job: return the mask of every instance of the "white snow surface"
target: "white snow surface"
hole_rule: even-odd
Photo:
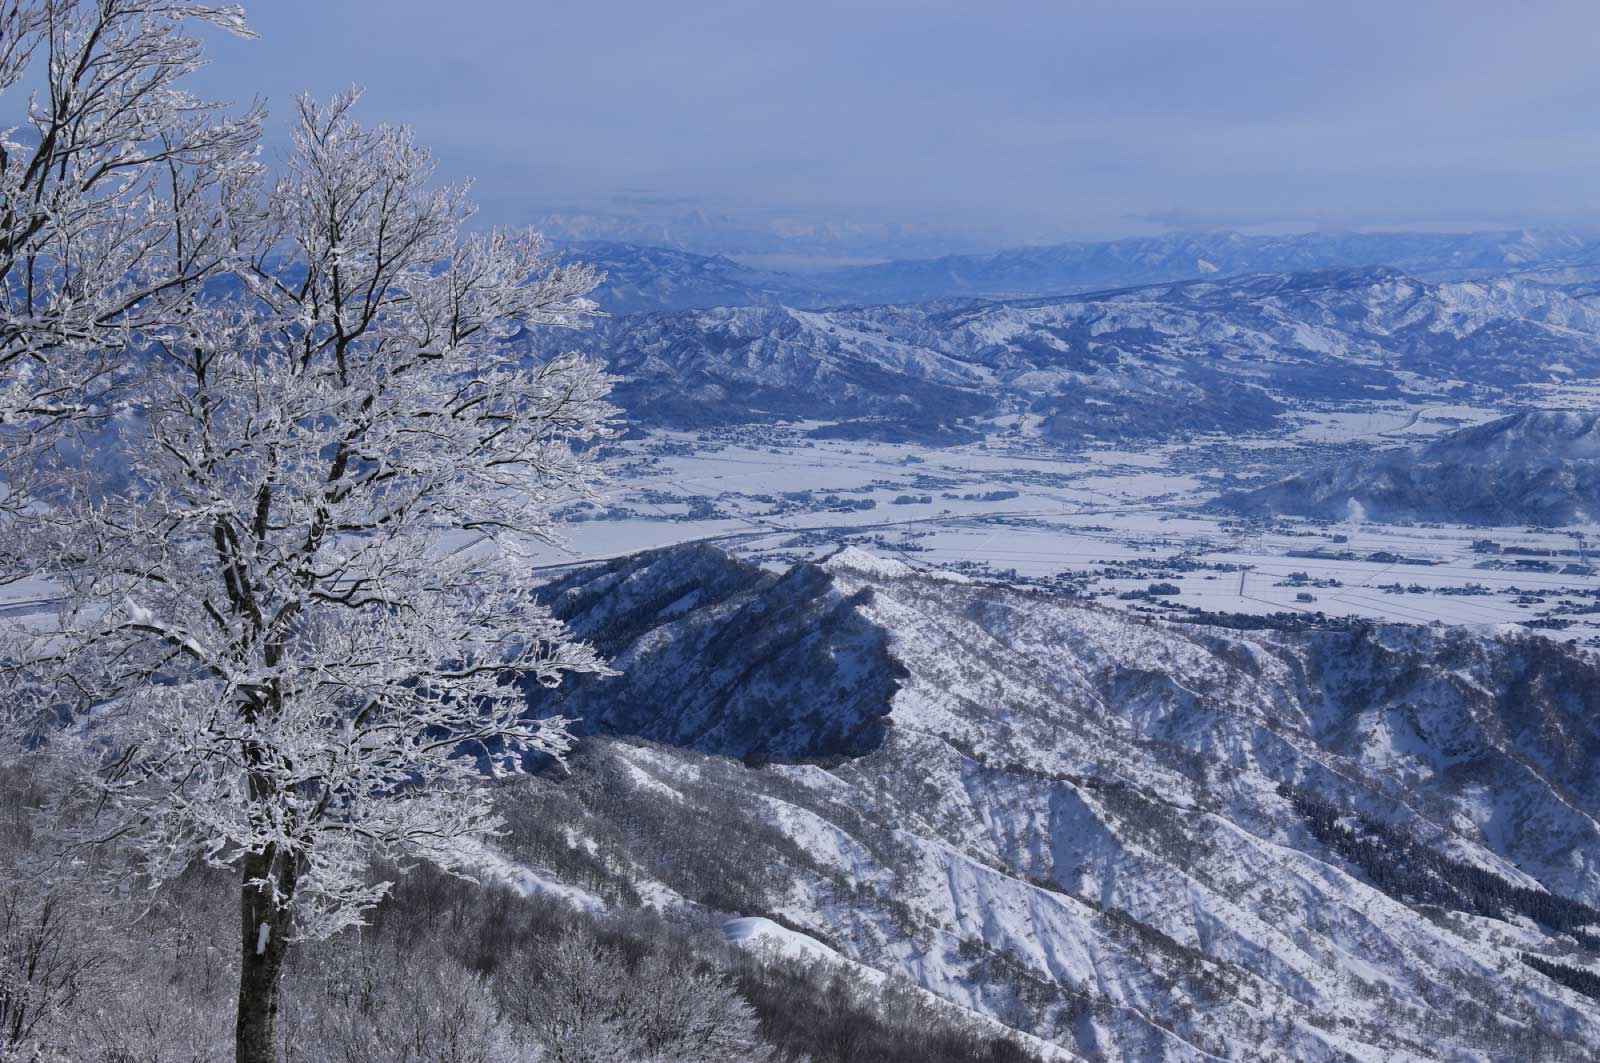
[[[752,949],[770,949],[779,955],[808,962],[815,961],[851,966],[860,970],[875,982],[881,982],[884,976],[882,972],[864,967],[813,937],[785,927],[765,917],[739,917],[725,921],[721,926],[724,937],[729,943]]]

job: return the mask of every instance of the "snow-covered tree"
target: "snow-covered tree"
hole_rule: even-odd
[[[575,325],[592,312],[593,271],[550,262],[536,234],[464,235],[465,189],[435,187],[430,159],[404,129],[358,127],[350,94],[325,107],[302,101],[292,157],[267,196],[261,243],[239,266],[240,293],[196,306],[181,326],[151,332],[152,363],[120,423],[129,483],[112,490],[88,477],[52,509],[53,536],[39,542],[67,599],[54,647],[58,698],[71,694],[83,711],[82,726],[51,744],[82,767],[80,842],[114,840],[138,857],[136,872],[157,883],[199,858],[238,869],[241,883],[238,1060],[271,1060],[280,976],[291,941],[325,937],[357,921],[387,890],[369,874],[373,860],[462,865],[462,842],[497,830],[483,769],[515,763],[529,749],[559,755],[568,747],[563,720],[525,721],[519,679],[554,684],[566,673],[605,667],[529,597],[522,546],[552,536],[551,509],[589,490],[596,476],[592,443],[609,433],[608,379],[598,365],[574,356],[534,361],[515,342],[526,327]]]
[[[187,28],[196,21],[248,36],[240,9],[185,0],[0,0],[0,102],[17,105],[0,130],[0,514],[0,579],[17,570],[5,564],[22,534],[12,523],[51,481],[37,459],[66,421],[103,411],[106,391],[124,378],[124,352],[147,332],[172,327],[190,310],[193,291],[229,263],[241,201],[256,181],[253,154],[261,114],[254,110],[234,120],[222,119],[219,108],[184,91],[181,81],[202,64],[201,46]]]
[[[297,976],[287,988],[296,1003],[281,1041],[284,1063],[532,1063],[539,1058],[498,1011],[490,978],[467,968],[451,955],[445,936],[431,932],[388,937],[376,934],[364,941],[337,940],[327,943],[297,969]]]
[[[760,1063],[772,1057],[772,1049],[760,1038],[758,1017],[725,975],[697,968],[692,958],[650,953],[631,966],[618,951],[599,945],[575,930],[562,936],[541,953],[536,967],[512,972],[503,991],[508,1017],[531,1036],[551,1063]]]

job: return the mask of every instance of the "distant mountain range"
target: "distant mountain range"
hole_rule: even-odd
[[[1126,285],[1141,285],[1204,277],[1386,266],[1429,280],[1455,280],[1565,265],[1592,265],[1600,261],[1600,240],[1568,234],[1513,231],[1463,234],[1396,233],[1247,236],[1235,233],[1177,234],[1100,243],[1074,243],[1009,250],[987,255],[961,255],[923,261],[898,261],[823,274],[818,280],[867,302],[897,302],[961,296],[1008,300]]]
[[[803,276],[754,270],[725,257],[703,255],[670,248],[601,241],[556,245],[565,258],[595,266],[606,274],[604,283],[594,296],[604,310],[613,316],[725,306],[774,305],[813,306],[830,301],[820,285],[809,284]]]
[[[1012,412],[1033,416],[1046,437],[1068,442],[1264,430],[1296,402],[1394,397],[1499,395],[1514,385],[1600,376],[1600,308],[1557,287],[1515,279],[1431,283],[1383,266],[1204,280],[1005,303],[966,300],[814,311],[772,306],[744,306],[616,318],[583,333],[542,334],[537,343],[581,348],[606,359],[621,377],[617,398],[639,423],[685,427],[812,418],[846,422],[836,434],[949,441],[971,436],[961,421]]]
[[[1388,266],[1427,280],[1463,280],[1510,273],[1541,277],[1554,284],[1593,282],[1600,274],[1600,239],[1566,233],[1510,231],[1463,234],[1391,233],[1331,235],[1247,236],[1235,233],[1179,234],[1097,243],[1073,243],[931,259],[912,259],[808,273],[753,269],[729,258],[631,242],[581,241],[560,244],[572,257],[599,264],[611,274],[598,298],[615,315],[721,306],[782,305],[807,308],[917,302],[954,298],[1011,299],[1070,294],[1108,288],[1252,274]]]
[[[529,223],[553,240],[572,242],[605,242],[634,244],[714,256],[718,254],[812,264],[910,259],[980,250],[993,245],[993,240],[942,222],[924,225],[870,220],[826,219],[780,211],[726,211],[683,201],[635,202],[616,210],[559,210],[532,217]]]
[[[1373,520],[1445,521],[1491,525],[1557,525],[1600,521],[1600,413],[1559,410],[1528,410],[1492,422],[1458,430],[1420,448],[1402,448],[1316,470],[1253,491],[1224,496],[1218,504],[1234,511],[1256,514],[1284,513],[1335,519],[1347,517],[1354,505]]]

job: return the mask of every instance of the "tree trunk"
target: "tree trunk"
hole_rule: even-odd
[[[296,875],[293,865],[293,857],[281,857],[273,846],[263,853],[247,855],[242,865],[240,978],[236,1018],[236,1063],[277,1063],[275,1025],[278,1012],[279,989],[289,938],[289,916],[285,904],[275,905],[270,888],[249,884],[254,880],[277,880],[280,894],[285,902],[292,896]]]

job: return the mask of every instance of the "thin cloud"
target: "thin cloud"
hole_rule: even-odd
[[[1425,227],[1442,216],[1481,217],[1485,223],[1589,219],[1600,141],[1592,114],[1600,73],[1589,52],[1600,28],[1600,6],[1581,0],[1509,6],[1488,1],[1330,4],[1272,0],[945,3],[941,0],[812,0],[808,2],[613,0],[580,5],[532,5],[510,0],[458,0],[444,18],[435,2],[388,0],[377,19],[370,0],[256,0],[250,11],[260,42],[218,41],[206,88],[236,99],[264,90],[281,111],[300,89],[324,95],[353,81],[367,85],[366,117],[414,124],[450,176],[477,175],[476,193],[490,220],[519,221],[552,209],[690,209],[937,227],[1030,240],[1140,232],[1168,217],[1232,219],[1240,227],[1295,220],[1325,228],[1380,217]]]

